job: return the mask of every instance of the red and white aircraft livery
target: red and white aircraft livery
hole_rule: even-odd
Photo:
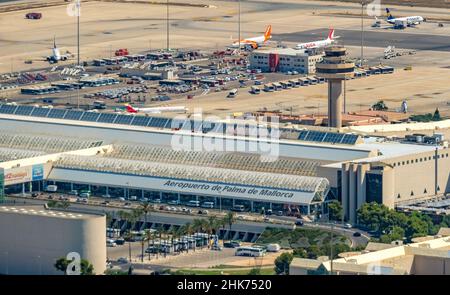
[[[143,108],[137,108],[133,107],[130,105],[126,105],[126,111],[129,113],[149,113],[154,114],[166,112],[187,112],[188,110],[187,108],[183,106],[163,107]]]
[[[296,49],[303,49],[320,48],[328,46],[335,42],[335,38],[338,38],[334,36],[334,29],[330,29],[329,34],[327,39],[316,41],[311,42],[307,43],[301,43],[296,45]]]
[[[254,49],[256,49],[261,46],[265,44],[268,40],[272,38],[272,27],[270,24],[266,29],[264,35],[256,37],[245,39],[243,39],[239,42],[240,41],[236,41],[229,47],[234,48],[238,48],[240,44],[241,47],[250,46]]]

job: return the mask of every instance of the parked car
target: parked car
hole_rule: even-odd
[[[199,209],[198,214],[204,215],[208,215],[209,211],[208,213],[208,210],[200,210]]]
[[[110,202],[108,201],[104,201],[100,204],[105,205],[106,205],[106,206],[110,204]]]
[[[301,219],[297,219],[295,223],[295,225],[299,226],[303,226],[304,224],[302,220]]]
[[[241,246],[240,242],[238,241],[231,241],[227,242],[224,242],[223,246],[226,248],[237,248]]]
[[[352,228],[352,225],[348,223],[346,225],[345,223],[345,228],[350,229]]]
[[[70,195],[76,195],[74,196],[78,195],[78,191],[76,190],[72,190],[67,193]]]
[[[117,245],[114,240],[110,239],[109,238],[106,242],[107,247],[116,247]]]
[[[124,257],[120,257],[117,261],[119,263],[125,264],[128,263],[128,259]]]
[[[167,203],[169,204],[174,205],[178,205],[181,203],[177,200],[172,200]]]
[[[125,244],[125,240],[123,238],[119,238],[115,240],[115,243],[118,245],[124,245]]]
[[[34,198],[38,197],[38,194],[37,193],[33,193],[32,192],[31,197]]]
[[[361,233],[359,232],[354,232],[353,235],[355,237],[360,237],[361,235]]]
[[[275,244],[268,244],[266,248],[267,252],[279,252],[281,248],[279,244],[273,243]]]
[[[121,201],[125,201],[125,198],[121,197],[119,197],[118,200]]]

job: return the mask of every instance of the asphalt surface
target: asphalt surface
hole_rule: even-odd
[[[369,234],[357,229],[348,229],[339,224],[334,224],[332,229],[330,224],[304,222],[304,227],[322,229],[346,236],[351,242],[352,247],[366,245],[370,238]],[[147,221],[155,223],[171,224],[176,225],[183,225],[200,217],[206,217],[204,214],[203,216],[196,214],[180,214],[165,212],[151,212],[147,218]],[[237,231],[255,233],[261,233],[268,227],[284,228],[291,229],[291,225],[277,224],[240,220],[238,220],[232,227],[232,231]],[[85,212],[98,213],[115,212],[119,210],[127,210],[127,208],[122,208],[102,206],[90,204],[75,203],[71,203],[70,210],[79,210]],[[38,205],[42,205],[49,201],[48,200],[42,199],[25,199],[21,197],[8,197],[8,200],[17,202],[17,205],[31,204]],[[271,216],[270,219],[295,222],[295,218],[291,217],[285,217]],[[356,232],[360,232],[362,236],[358,237],[352,236]]]
[[[390,29],[379,29],[382,31],[364,31],[364,46],[369,47],[384,48],[388,46],[395,46],[396,48],[416,50],[441,51],[450,51],[450,36],[432,35],[424,34],[408,33],[407,30],[400,32],[390,32]],[[318,29],[292,33],[274,35],[273,40],[275,41],[294,42],[298,43],[309,42],[316,40],[326,39],[329,28],[321,28]],[[361,32],[358,30],[339,30],[335,33],[340,36],[339,41],[342,45],[352,46],[361,46]]]

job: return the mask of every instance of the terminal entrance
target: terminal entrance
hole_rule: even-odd
[[[128,201],[147,202],[161,204],[178,205],[211,209],[241,212],[266,213],[272,212],[272,214],[297,216],[298,215],[309,215],[313,210],[313,205],[303,205],[269,202],[254,201],[235,198],[189,194],[183,194],[176,192],[157,191],[145,190],[134,188],[106,186],[102,186],[79,183],[73,183],[43,180],[14,185],[6,186],[5,190],[5,194],[23,194],[41,191],[45,191],[45,188],[50,185],[56,185],[58,193],[76,195],[82,192],[89,192],[90,196],[95,197],[117,199],[122,198]]]

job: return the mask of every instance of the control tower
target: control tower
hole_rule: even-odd
[[[342,82],[343,80],[354,76],[355,63],[347,61],[346,56],[346,48],[340,46],[334,45],[329,47],[325,48],[325,55],[322,62],[316,64],[316,74],[320,77],[325,77],[328,81],[328,127],[342,128]]]

